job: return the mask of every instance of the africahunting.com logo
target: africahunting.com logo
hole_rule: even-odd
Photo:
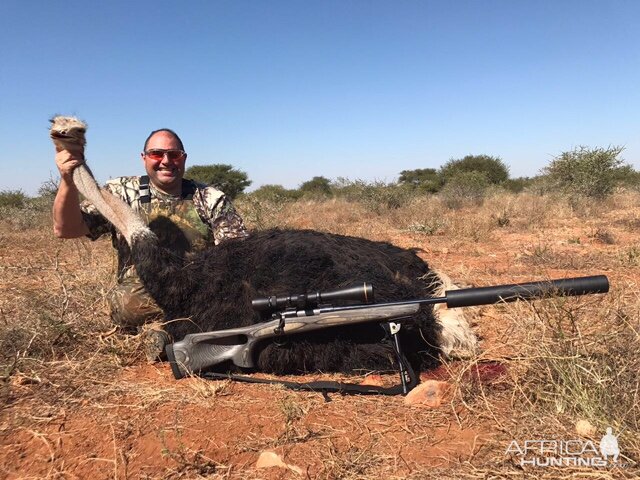
[[[617,436],[613,435],[612,428],[608,427],[598,446],[589,440],[548,440],[544,439],[519,441],[513,440],[508,446],[505,453],[514,456],[518,459],[521,466],[545,467],[558,466],[577,466],[598,467],[625,466],[619,462],[620,449],[618,445]]]

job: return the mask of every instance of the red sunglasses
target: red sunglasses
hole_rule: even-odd
[[[163,160],[165,154],[169,160],[173,161],[177,160],[181,160],[187,154],[181,150],[175,150],[171,149],[167,150],[163,149],[151,149],[144,152],[145,156],[153,160]]]

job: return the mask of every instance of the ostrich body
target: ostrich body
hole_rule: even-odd
[[[146,225],[124,201],[100,189],[86,166],[80,165],[74,172],[74,180],[79,190],[123,235],[131,249],[131,256],[138,274],[150,295],[163,310],[166,320],[165,329],[176,342],[191,333],[246,326],[266,319],[251,309],[251,300],[258,297],[332,290],[366,282],[374,284],[377,302],[406,300],[438,295],[448,284],[411,250],[402,249],[388,243],[313,231],[295,230],[271,230],[253,233],[246,239],[233,239],[200,253],[183,252],[176,246],[182,244],[180,230],[165,217],[158,220],[162,225]],[[384,330],[376,323],[334,328],[288,336],[286,343],[266,341],[256,351],[255,363],[261,371],[277,373],[299,373],[319,370],[349,372],[357,369],[386,370],[393,366],[394,352]],[[400,342],[409,362],[417,369],[432,367],[440,353],[474,351],[476,339],[461,314],[445,315],[430,306],[423,306],[415,317],[400,330]],[[83,147],[86,124],[69,117],[52,118],[51,137],[58,149]]]

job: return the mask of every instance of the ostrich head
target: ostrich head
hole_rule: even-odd
[[[86,142],[85,135],[87,127],[86,123],[74,117],[56,116],[49,120],[51,121],[50,135],[53,141],[57,151],[66,150],[83,152]]]

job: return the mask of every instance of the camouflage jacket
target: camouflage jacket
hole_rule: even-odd
[[[208,243],[216,245],[227,239],[236,238],[243,238],[248,235],[242,220],[225,194],[215,188],[190,180],[183,179],[182,196],[172,196],[158,190],[151,183],[150,188],[150,200],[148,208],[143,207],[140,198],[140,177],[120,177],[108,181],[103,188],[121,198],[137,212],[148,219],[145,213],[150,209],[154,209],[179,213],[182,210],[188,212],[188,209],[180,208],[191,202],[198,218],[194,219],[187,219]],[[131,266],[128,248],[124,239],[108,220],[103,217],[91,203],[85,201],[80,205],[84,220],[89,229],[88,237],[94,240],[107,233],[111,234],[114,247],[118,250],[120,279],[122,279],[126,269]],[[194,212],[191,217],[197,217]]]

